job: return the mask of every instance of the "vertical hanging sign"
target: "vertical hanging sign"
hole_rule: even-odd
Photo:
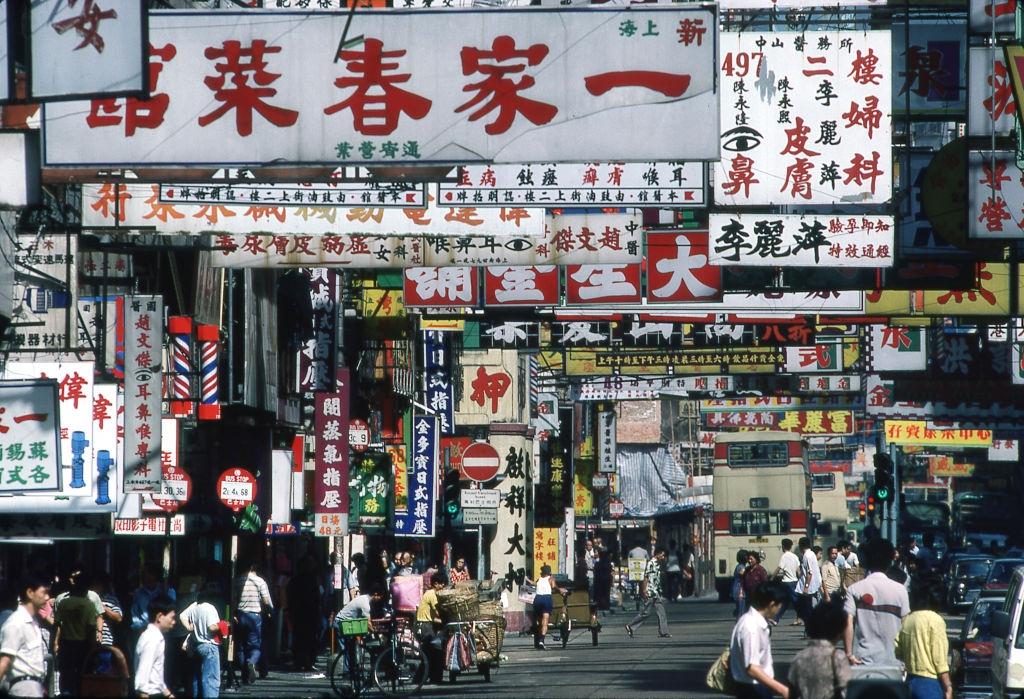
[[[126,302],[124,480],[124,493],[159,493],[161,486],[161,400],[162,378],[161,359],[163,347],[163,302],[161,296],[128,296]]]
[[[339,367],[335,372],[337,383],[336,391],[331,393],[316,393],[314,405],[314,415],[316,434],[314,500],[314,533],[319,536],[341,536],[347,533],[349,502],[348,484],[349,480],[349,459],[348,434],[350,401],[349,369]]]
[[[598,430],[597,434],[598,442],[598,454],[597,465],[599,473],[616,473],[616,453],[617,449],[616,434],[616,413],[612,410],[597,412]]]
[[[394,531],[396,536],[410,536],[433,537],[435,528],[435,510],[436,490],[435,486],[438,463],[438,421],[436,417],[418,415],[413,418],[412,429],[412,469],[410,475],[408,496],[408,510],[403,513],[396,513]]]
[[[424,348],[424,362],[426,389],[426,404],[439,420],[440,434],[448,436],[454,433],[454,398],[450,367],[450,350],[447,333],[438,331],[428,330],[423,332]]]
[[[333,369],[335,365],[335,340],[336,306],[338,295],[338,272],[323,268],[310,269],[309,291],[312,308],[312,337],[306,341],[299,353],[299,392],[331,391],[333,387]]]

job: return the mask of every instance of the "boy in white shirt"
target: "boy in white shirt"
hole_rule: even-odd
[[[789,690],[785,685],[775,679],[771,645],[770,627],[768,621],[776,615],[789,597],[789,589],[779,582],[764,582],[750,595],[750,608],[738,619],[731,636],[729,664],[732,677],[736,684],[736,698],[741,699],[763,699],[777,695],[789,699]]]
[[[174,603],[170,598],[161,595],[153,599],[149,604],[147,610],[150,621],[138,641],[135,654],[135,673],[134,688],[139,699],[161,696],[174,699],[173,693],[167,686],[164,679],[165,636],[174,626],[176,621]]]

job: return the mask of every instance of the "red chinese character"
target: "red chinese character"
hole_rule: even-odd
[[[796,158],[793,164],[787,168],[785,180],[780,192],[784,192],[789,188],[791,197],[801,197],[807,199],[811,199],[811,172],[815,165],[809,160],[805,158]]]
[[[805,76],[811,77],[821,75],[833,76],[834,74],[832,70],[827,68],[820,68],[816,69],[803,69],[802,72]],[[824,64],[827,62],[827,57],[823,56],[806,56],[807,62],[813,65]]]
[[[677,42],[689,46],[695,42],[697,46],[701,46],[703,37],[707,30],[702,19],[693,20],[689,19],[680,20],[676,32],[679,38]]]
[[[806,148],[806,143],[811,132],[811,128],[804,124],[804,120],[800,117],[796,117],[794,128],[784,130],[787,137],[787,144],[781,152],[779,153],[783,155],[802,155],[815,156],[821,153],[810,151]]]
[[[1000,191],[1002,182],[1012,180],[1009,176],[1004,174],[1007,167],[1007,161],[1000,159],[996,160],[984,160],[982,164],[983,178],[978,182],[991,190]]]
[[[99,429],[103,429],[105,421],[111,418],[108,408],[112,407],[111,401],[101,394],[97,394],[94,399],[93,406],[93,412],[92,417],[93,421],[98,423]]]
[[[631,70],[627,71],[614,71],[584,77],[586,89],[595,96],[600,96],[613,89],[623,87],[642,87],[662,94],[668,97],[681,97],[689,87],[692,77],[688,74],[653,71]]]
[[[851,166],[842,170],[847,176],[842,184],[849,184],[854,181],[857,185],[862,185],[865,179],[870,179],[870,188],[873,195],[876,189],[876,179],[885,173],[878,166],[879,152],[872,151],[872,160],[866,160],[864,156],[860,154],[856,154],[851,161]]]
[[[744,190],[744,197],[749,199],[750,193],[749,191],[752,184],[759,183],[759,180],[755,178],[753,170],[754,161],[750,158],[741,154],[737,154],[730,162],[730,170],[728,173],[728,181],[722,184],[723,192],[730,195],[736,195],[741,188]]]
[[[347,62],[347,69],[361,77],[340,77],[333,82],[339,88],[355,87],[354,92],[345,100],[325,108],[324,113],[330,115],[349,107],[353,115],[353,127],[361,134],[379,136],[394,133],[402,112],[414,119],[423,119],[431,109],[432,101],[421,96],[397,87],[396,83],[406,83],[412,76],[408,73],[383,75],[398,68],[399,62],[384,62],[384,59],[398,58],[406,54],[406,50],[384,51],[382,41],[378,39],[366,39],[364,51],[340,51],[340,57]]]
[[[948,82],[952,77],[942,66],[942,53],[938,50],[925,50],[922,46],[910,46],[906,54],[906,71],[901,71],[900,76],[906,77],[899,94],[903,95],[916,84],[912,91],[922,97],[928,97],[933,91],[940,97],[948,94],[956,87]]]
[[[83,388],[89,382],[75,371],[73,375],[65,375],[58,385],[59,391],[59,401],[64,402],[69,400],[73,401],[73,407],[77,410],[79,400],[86,398]]]
[[[1011,216],[1008,210],[1006,201],[1002,197],[990,196],[981,206],[981,213],[978,218],[978,222],[984,222],[988,232],[1000,232],[1004,230],[1003,221],[1010,220]]]
[[[92,45],[101,54],[105,47],[105,42],[98,32],[100,23],[107,19],[116,19],[118,15],[115,10],[103,10],[95,4],[95,0],[85,0],[81,13],[77,16],[56,22],[51,24],[52,28],[61,35],[73,28],[82,39],[81,43],[73,49],[78,50],[88,45]],[[73,9],[79,0],[67,0],[67,6]]]
[[[488,398],[491,402],[490,412],[497,413],[498,409],[498,400],[505,395],[511,384],[511,377],[507,374],[500,371],[494,374],[488,374],[486,368],[481,366],[477,368],[476,377],[471,383],[472,392],[469,399],[483,407]]]
[[[127,187],[108,183],[102,185],[97,200],[91,204],[91,208],[95,211],[100,212],[103,218],[109,218],[113,216],[113,211],[116,211],[118,221],[123,223],[126,219],[125,204],[128,199],[132,198],[132,195],[128,193]]]
[[[856,125],[860,125],[867,129],[868,138],[872,138],[874,128],[879,128],[881,123],[882,113],[878,106],[879,101],[877,97],[873,96],[869,96],[865,98],[865,104],[862,109],[857,102],[852,101],[849,111],[841,116],[847,120],[845,127],[850,128]]]
[[[909,349],[913,343],[909,333],[909,329],[904,327],[883,327],[880,343],[881,347],[887,347],[895,349],[902,347]]]
[[[1015,107],[1012,84],[1009,78],[1007,69],[1002,61],[996,60],[993,67],[993,74],[989,75],[987,79],[988,84],[992,89],[990,95],[984,99],[983,104],[985,108],[989,113],[993,122],[997,121],[1004,115],[1013,114]]]
[[[267,104],[263,99],[277,94],[277,90],[267,86],[276,81],[281,75],[267,72],[265,54],[279,53],[282,49],[277,46],[267,46],[266,40],[255,40],[246,48],[242,48],[241,42],[235,40],[223,41],[221,48],[208,47],[203,54],[209,60],[222,60],[213,67],[219,75],[205,77],[204,82],[214,93],[214,98],[222,104],[211,113],[198,117],[199,126],[205,126],[217,120],[231,110],[235,110],[236,130],[240,136],[249,136],[252,132],[253,111],[257,112],[266,120],[278,127],[292,126],[297,120],[299,112]]]
[[[539,125],[549,123],[558,112],[557,107],[520,96],[520,92],[533,86],[535,82],[533,77],[524,74],[517,82],[506,75],[523,73],[527,66],[537,66],[549,54],[549,47],[543,44],[535,44],[524,50],[516,50],[514,39],[504,34],[494,39],[490,51],[464,46],[460,52],[463,75],[480,73],[485,76],[484,80],[463,87],[463,92],[477,90],[477,95],[456,109],[456,114],[485,103],[468,117],[470,121],[475,121],[495,110],[499,110],[495,119],[485,127],[486,133],[493,135],[506,132],[511,126],[517,113],[522,113],[532,124]],[[499,65],[507,62],[513,62],[508,65]]]
[[[124,120],[125,136],[132,136],[138,128],[154,129],[162,125],[171,98],[165,93],[156,93],[159,76],[165,64],[176,56],[176,47],[171,43],[159,48],[149,45],[150,60],[148,66],[151,95],[149,99],[127,98],[124,103],[125,111],[124,118],[118,113],[122,106],[117,99],[92,100],[89,114],[86,118],[86,123],[92,128],[118,125]]]
[[[863,85],[871,84],[878,85],[882,75],[874,71],[878,64],[878,57],[874,54],[873,49],[869,48],[867,54],[862,56],[861,51],[857,50],[856,55],[851,64],[851,71],[847,74],[857,83]]]

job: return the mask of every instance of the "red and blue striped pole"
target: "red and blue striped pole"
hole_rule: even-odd
[[[215,420],[220,418],[218,363],[219,347],[219,326],[199,324],[197,328],[197,338],[199,343],[200,357],[201,387],[201,401],[198,407],[198,420]]]
[[[169,403],[170,413],[176,417],[187,417],[193,415],[195,408],[191,386],[192,364],[191,345],[192,319],[184,316],[170,316],[168,320],[168,332],[171,337],[172,345],[172,362],[174,371],[172,380],[171,399]]]

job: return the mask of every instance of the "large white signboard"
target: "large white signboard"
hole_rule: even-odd
[[[57,351],[77,345],[75,309],[77,293],[77,236],[62,233],[17,234],[14,249],[14,265],[17,272],[13,293],[15,301],[13,312],[13,351],[20,352]]]
[[[715,202],[733,206],[835,203],[866,204],[888,202],[892,192],[891,151],[891,56],[889,31],[837,32],[749,32],[721,34],[721,161],[715,165]]]
[[[55,381],[0,381],[0,448],[5,458],[0,467],[0,493],[7,495],[30,492],[58,491],[61,486],[61,475],[58,433],[57,387]]]
[[[585,379],[580,383],[578,400],[583,401],[643,400],[657,399],[661,394],[685,395],[690,392],[702,394],[717,391],[731,391],[734,387],[734,376],[689,376],[654,378],[620,376]]]
[[[894,241],[894,219],[890,216],[806,215],[788,214],[711,214],[709,218],[709,261],[711,265],[726,266],[892,267],[895,250]]]
[[[653,162],[649,163],[602,163],[568,164],[542,163],[507,165],[478,165],[462,166],[451,173],[456,183],[440,182],[438,199],[442,204],[484,206],[542,205],[561,208],[635,205],[659,205],[673,207],[696,207],[705,205],[706,167],[704,163]]]
[[[357,182],[340,180],[318,183],[221,183],[211,182],[200,184],[192,183],[160,184],[159,201],[172,204],[181,204],[242,206],[257,205],[284,207],[298,207],[322,205],[333,206],[366,206],[377,207],[422,208],[427,206],[426,189],[424,185],[400,182]]]
[[[619,7],[558,10],[379,11],[297,14],[252,11],[203,13],[155,12],[150,15],[149,42],[162,65],[150,120],[128,134],[128,124],[97,125],[88,102],[45,107],[45,162],[51,165],[242,165],[290,163],[573,162],[591,160],[709,160],[717,157],[718,98],[716,74],[717,14],[713,7]],[[362,37],[362,42],[332,54],[347,26],[349,37]],[[688,138],[679,138],[680,125],[686,124]]]
[[[979,47],[971,46],[969,50],[969,62],[967,98],[968,106],[968,136],[979,136],[1008,136],[1014,132],[1016,125],[1016,108],[1011,77],[1004,60],[1003,47]]]
[[[453,265],[571,265],[604,262],[640,262],[643,254],[642,228],[638,214],[589,214],[584,216],[552,216],[541,237],[518,235],[460,237],[456,236],[276,235],[213,235],[213,265],[217,267],[306,267],[395,268],[425,266],[433,267]]]
[[[1017,166],[1015,155],[1008,151],[971,151],[968,155],[967,183],[968,187],[968,232],[970,237],[982,239],[987,238],[1007,239],[1024,237],[1024,173]]]
[[[287,206],[271,202],[240,202],[236,205],[172,203],[161,201],[161,185],[153,184],[83,184],[82,219],[84,227],[120,226],[127,228],[155,228],[157,233],[238,233],[311,234],[351,233],[371,235],[515,235],[538,236],[543,232],[544,212],[542,208],[505,207],[485,209],[457,206],[436,206],[432,203],[426,208],[339,207],[335,204],[309,202],[302,206]]]
[[[125,392],[124,493],[159,493],[161,489],[161,418],[163,326],[163,302],[161,296],[127,296],[125,302]]]
[[[146,77],[143,72],[146,62],[143,51],[145,46],[146,3],[138,0],[31,0],[30,8],[31,45],[30,98],[63,99],[90,95],[140,93],[146,89]]]

